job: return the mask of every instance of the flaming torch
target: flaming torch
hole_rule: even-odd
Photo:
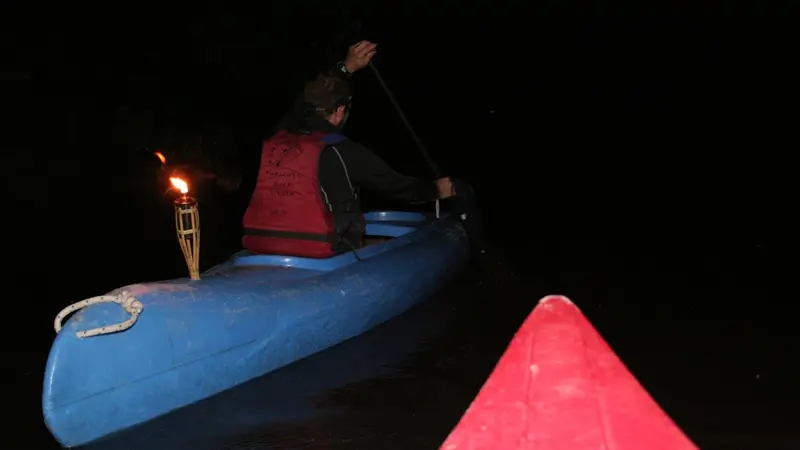
[[[174,202],[175,218],[177,237],[185,259],[192,280],[199,280],[200,234],[200,229],[199,212],[196,199],[188,195],[188,183],[179,177],[171,177],[169,182],[182,194]]]
[[[162,165],[162,170],[163,168],[163,167],[166,163],[166,158],[161,151],[157,151],[153,153],[160,161]]]

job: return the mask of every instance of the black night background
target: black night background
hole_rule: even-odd
[[[63,306],[131,283],[187,276],[173,227],[172,200],[156,150],[163,153],[169,166],[215,177],[195,184],[203,215],[202,268],[212,267],[240,249],[241,221],[254,181],[262,143],[310,77],[344,57],[348,46],[363,38],[379,43],[374,62],[433,159],[444,173],[470,182],[484,217],[492,263],[470,272],[429,302],[369,333],[256,382],[236,398],[221,399],[183,417],[168,419],[99,448],[260,448],[437,449],[476,394],[522,321],[542,296],[557,293],[572,298],[651,395],[698,446],[704,449],[798,449],[796,296],[778,294],[795,265],[791,223],[790,117],[797,117],[785,43],[791,40],[776,11],[745,2],[663,2],[437,3],[298,0],[294,2],[148,4],[144,3],[46,4],[4,2],[0,9],[3,126],[2,149],[6,275],[3,375],[8,415],[0,439],[6,449],[59,449],[42,422],[42,374],[54,333],[52,319]],[[434,176],[372,72],[355,73],[354,109],[344,133],[375,151],[399,172],[431,180]],[[327,386],[314,395],[316,412],[240,427],[226,422],[227,408],[275,409],[278,418],[296,399],[277,400],[283,383],[311,383],[338,367],[371,359],[381,368],[357,382]],[[193,438],[191,414],[203,415],[221,427],[218,440]],[[375,196],[366,197],[370,208],[397,207]]]

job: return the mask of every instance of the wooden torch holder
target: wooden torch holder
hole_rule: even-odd
[[[199,268],[200,254],[200,224],[199,213],[197,202],[194,198],[185,194],[175,200],[174,205],[177,237],[187,265],[191,280],[200,280]]]

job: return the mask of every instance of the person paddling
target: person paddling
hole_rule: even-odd
[[[398,201],[421,203],[452,197],[456,193],[451,180],[448,176],[429,182],[398,173],[372,151],[341,134],[352,107],[353,92],[348,79],[355,72],[367,66],[377,52],[375,43],[362,41],[350,47],[346,59],[307,84],[290,118],[282,123],[281,129],[263,143],[261,160],[256,185],[243,219],[244,231],[242,246],[254,253],[281,254],[318,258],[323,258],[361,247],[366,226],[359,202],[359,188],[369,189]]]

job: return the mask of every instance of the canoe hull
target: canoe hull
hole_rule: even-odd
[[[110,304],[94,305],[75,314],[56,337],[47,363],[43,396],[43,410],[47,426],[59,442],[67,446],[82,445],[198,401],[272,371],[358,335],[403,312],[427,298],[455,274],[468,257],[465,232],[457,220],[446,219],[404,230],[390,221],[398,217],[384,214],[383,220],[371,220],[367,232],[399,235],[386,243],[359,250],[360,262],[350,253],[325,260],[256,255],[239,255],[206,273],[199,282],[185,279],[123,287],[145,305],[136,326],[120,333],[79,340],[74,332],[124,320],[126,316],[118,306]]]

